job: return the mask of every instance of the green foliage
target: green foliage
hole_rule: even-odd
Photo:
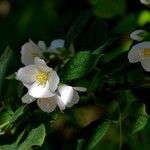
[[[2,85],[4,81],[3,81],[5,77],[6,71],[8,70],[8,66],[9,64],[12,59],[13,53],[12,51],[8,46],[2,55],[1,54],[0,61],[0,94],[2,91]]]
[[[28,149],[35,145],[41,146],[43,143],[46,135],[45,130],[45,126],[42,124],[40,125],[36,128],[31,130],[28,136],[25,140],[26,141],[24,141],[19,145],[18,150]]]
[[[83,51],[78,53],[74,56],[66,63],[61,72],[61,76],[62,80],[72,80],[83,77],[84,76],[89,73],[96,64],[100,57],[99,55],[92,54],[91,52],[87,51]]]
[[[123,15],[125,13],[126,7],[126,1],[124,0],[104,0],[106,1],[100,0],[89,0],[92,5],[93,5],[94,9],[95,12],[97,16],[105,18],[110,18],[115,17],[121,15]]]

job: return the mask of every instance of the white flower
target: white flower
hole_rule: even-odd
[[[128,54],[128,56],[129,62],[134,63],[139,62],[140,60],[141,64],[146,71],[150,71],[150,41],[144,41],[146,42],[142,42],[137,44],[132,47]]]
[[[140,0],[141,3],[145,5],[149,5],[148,6],[150,5],[150,0]]]
[[[56,39],[51,42],[49,48],[48,46],[48,50],[50,53],[59,54],[60,53],[59,48],[64,48],[65,41],[62,39]]]
[[[130,38],[136,41],[142,41],[146,35],[148,33],[146,31],[142,30],[137,30],[135,31],[130,34]]]
[[[27,66],[28,65],[34,64],[34,58],[36,57],[43,58],[43,53],[41,48],[37,45],[30,39],[29,42],[26,43],[22,46],[21,51],[21,62],[25,65]]]
[[[75,104],[78,103],[79,99],[79,96],[77,91],[81,91],[82,92],[86,91],[86,88],[80,87],[73,87],[66,85],[59,85],[57,91],[56,91],[54,96],[53,97],[45,98],[38,98],[37,101],[38,106],[45,112],[49,113],[53,111],[54,111],[57,106],[57,104],[62,112],[65,108],[69,107],[71,107]],[[34,101],[35,100],[34,98],[29,96],[29,94],[26,94],[22,99],[23,102],[26,103],[30,103]]]
[[[16,74],[16,79],[21,81],[24,85],[24,86],[28,88],[28,95],[33,97],[36,98],[45,98],[49,97],[54,96],[54,93],[53,93],[57,88],[58,83],[59,85],[59,78],[57,74],[53,69],[48,67],[45,62],[45,61],[37,57],[34,60],[34,64],[32,65],[26,66],[22,68],[20,68]]]

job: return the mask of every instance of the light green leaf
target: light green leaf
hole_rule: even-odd
[[[19,107],[15,112],[12,117],[10,121],[10,123],[12,123],[18,119],[23,113],[25,108],[25,104],[24,106]]]
[[[8,66],[13,55],[13,52],[12,51],[8,46],[2,55],[1,54],[0,61],[0,93],[1,93],[3,81],[6,73],[6,71],[8,68]]]
[[[111,121],[107,121],[101,124],[94,130],[92,135],[91,136],[87,145],[87,148],[85,149],[89,150],[93,149],[96,145],[103,137],[105,135],[111,124]]]
[[[16,75],[17,74],[12,74],[4,78],[8,80],[15,79]]]
[[[88,51],[83,51],[78,53],[67,62],[61,72],[61,76],[62,80],[71,80],[79,78],[84,76],[90,72],[92,68],[96,65],[97,62],[100,57],[101,56],[93,54]]]
[[[46,134],[45,131],[45,127],[42,123],[41,125],[34,129],[32,129],[28,136],[25,140],[25,141],[20,144],[18,148],[18,150],[26,150],[30,148],[35,145],[40,146],[43,144]]]
[[[110,18],[122,15],[125,13],[126,7],[126,1],[124,0],[89,0],[94,9],[95,14],[100,17],[106,18]]]
[[[4,146],[0,146],[0,150],[17,150],[17,147],[13,145],[2,145]]]
[[[10,109],[6,109],[0,112],[0,128],[1,128],[7,125],[8,123],[9,125],[9,121],[10,121],[13,114],[13,113]]]

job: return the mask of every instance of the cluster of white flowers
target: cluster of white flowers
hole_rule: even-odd
[[[145,37],[141,35],[149,34],[145,31],[143,30],[137,30],[135,31],[132,33],[131,33],[130,37],[134,40],[138,41],[142,41],[143,42],[139,42],[141,43],[136,44],[133,46],[132,47],[128,54],[129,63],[130,62],[132,63],[141,62],[142,67],[147,71],[149,72],[150,70],[150,41],[143,41],[141,40],[145,39],[143,38]]]
[[[47,66],[46,62],[42,59],[44,58],[43,53],[45,51],[52,53],[58,54],[59,53],[59,49],[57,48],[63,48],[64,46],[64,40],[60,39],[51,42],[50,47],[49,45],[48,49],[43,41],[39,41],[37,45],[31,40],[23,45],[21,49],[21,60],[25,67],[19,69],[17,73],[16,74],[16,79],[22,82],[23,84],[28,90],[27,94],[25,94],[22,98],[22,102],[28,104],[36,100],[37,100],[37,105],[45,112],[49,112],[47,113],[54,111],[57,105],[58,105],[62,112],[65,108],[70,107],[77,103],[79,100],[79,96],[77,91],[81,91],[82,92],[86,91],[86,88],[82,87],[75,87],[69,86],[65,84],[60,83],[60,80],[58,75],[56,71],[55,71],[51,68]]]

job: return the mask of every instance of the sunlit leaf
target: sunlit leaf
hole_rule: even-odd
[[[64,67],[61,72],[61,76],[62,80],[71,80],[79,78],[84,76],[91,71],[91,69],[95,66],[97,62],[100,57],[101,56],[93,54],[88,51],[83,51],[78,53],[68,61]]]

